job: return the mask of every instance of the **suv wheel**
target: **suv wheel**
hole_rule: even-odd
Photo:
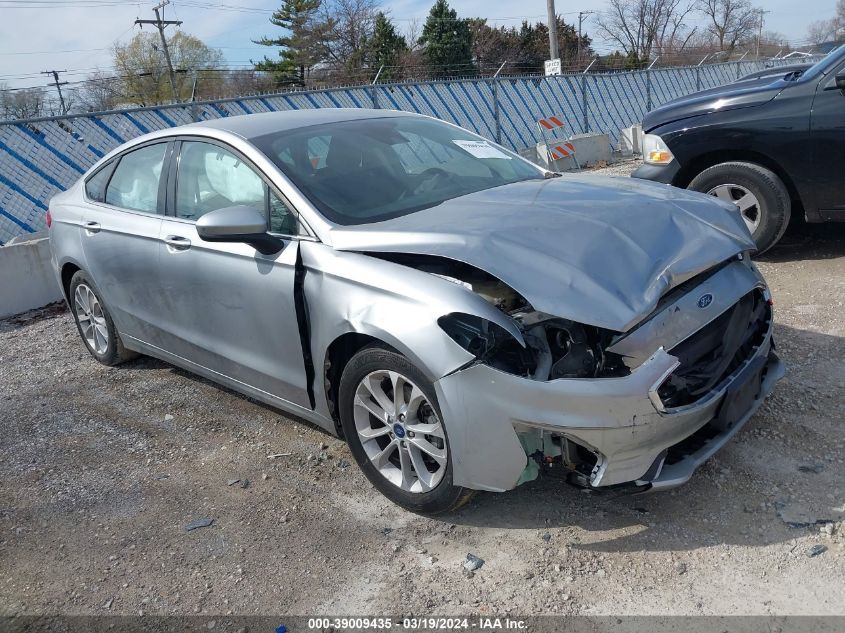
[[[124,348],[110,315],[94,285],[83,271],[77,271],[72,277],[69,288],[69,304],[80,335],[86,347],[94,358],[105,365],[113,366],[136,357],[138,355]]]
[[[472,491],[452,484],[452,457],[446,432],[430,380],[403,355],[381,347],[368,347],[358,352],[349,362],[342,373],[339,390],[339,412],[344,433],[356,462],[373,485],[388,498],[399,505],[414,512],[433,514],[457,509],[471,498]]]
[[[710,167],[695,177],[688,188],[712,195],[737,206],[758,248],[758,253],[763,253],[779,241],[788,226],[791,213],[791,201],[787,189],[778,176],[771,171],[756,164],[741,162],[729,162]]]

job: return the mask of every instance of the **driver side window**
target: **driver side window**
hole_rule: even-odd
[[[181,147],[177,176],[175,210],[177,217],[194,220],[211,211],[232,206],[251,206],[259,210],[265,210],[265,185],[261,177],[235,155],[217,145],[201,142],[184,142]]]

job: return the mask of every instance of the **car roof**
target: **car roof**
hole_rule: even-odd
[[[228,117],[189,124],[180,128],[178,132],[185,132],[195,128],[220,130],[232,133],[247,139],[253,139],[267,134],[314,125],[354,120],[404,116],[418,116],[411,113],[393,110],[353,108],[320,108],[252,114]]]

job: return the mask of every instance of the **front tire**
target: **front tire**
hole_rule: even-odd
[[[404,356],[385,347],[366,347],[353,356],[342,372],[339,389],[339,410],[343,431],[355,459],[365,475],[378,490],[393,502],[411,511],[426,514],[435,514],[454,510],[468,501],[473,491],[452,484],[452,457],[447,436],[431,381]]]
[[[134,358],[137,354],[124,348],[108,310],[100,298],[100,294],[93,283],[83,271],[77,271],[71,279],[69,287],[69,305],[82,340],[91,355],[103,365],[113,366]]]
[[[705,170],[693,179],[688,188],[697,191],[709,194],[738,206],[758,248],[758,254],[762,254],[778,242],[786,230],[791,216],[791,200],[786,187],[774,172],[754,163],[738,162],[729,162],[713,166]]]

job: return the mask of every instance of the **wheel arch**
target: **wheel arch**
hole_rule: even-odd
[[[336,337],[327,347],[323,363],[323,370],[324,392],[327,406],[335,425],[339,437],[343,437],[337,405],[338,393],[341,377],[345,368],[356,353],[367,347],[379,346],[404,356],[428,378],[433,381],[440,377],[431,373],[431,368],[427,367],[417,355],[399,341],[388,336],[365,333],[358,331],[350,331]]]
[[[754,163],[771,171],[782,181],[788,192],[792,202],[804,208],[803,201],[800,193],[793,180],[779,162],[768,156],[752,150],[733,149],[731,150],[720,150],[706,153],[696,158],[680,170],[673,185],[683,188],[687,188],[694,178],[707,169],[723,163],[736,162],[743,162]]]
[[[348,332],[339,336],[331,342],[326,351],[323,366],[323,377],[326,402],[338,436],[342,438],[343,436],[337,403],[340,378],[346,366],[356,353],[368,346],[380,343],[385,345],[387,344],[370,335],[357,332]]]
[[[74,262],[66,262],[61,266],[60,273],[61,287],[65,298],[68,303],[70,302],[70,286],[71,280],[76,273],[83,269]]]

